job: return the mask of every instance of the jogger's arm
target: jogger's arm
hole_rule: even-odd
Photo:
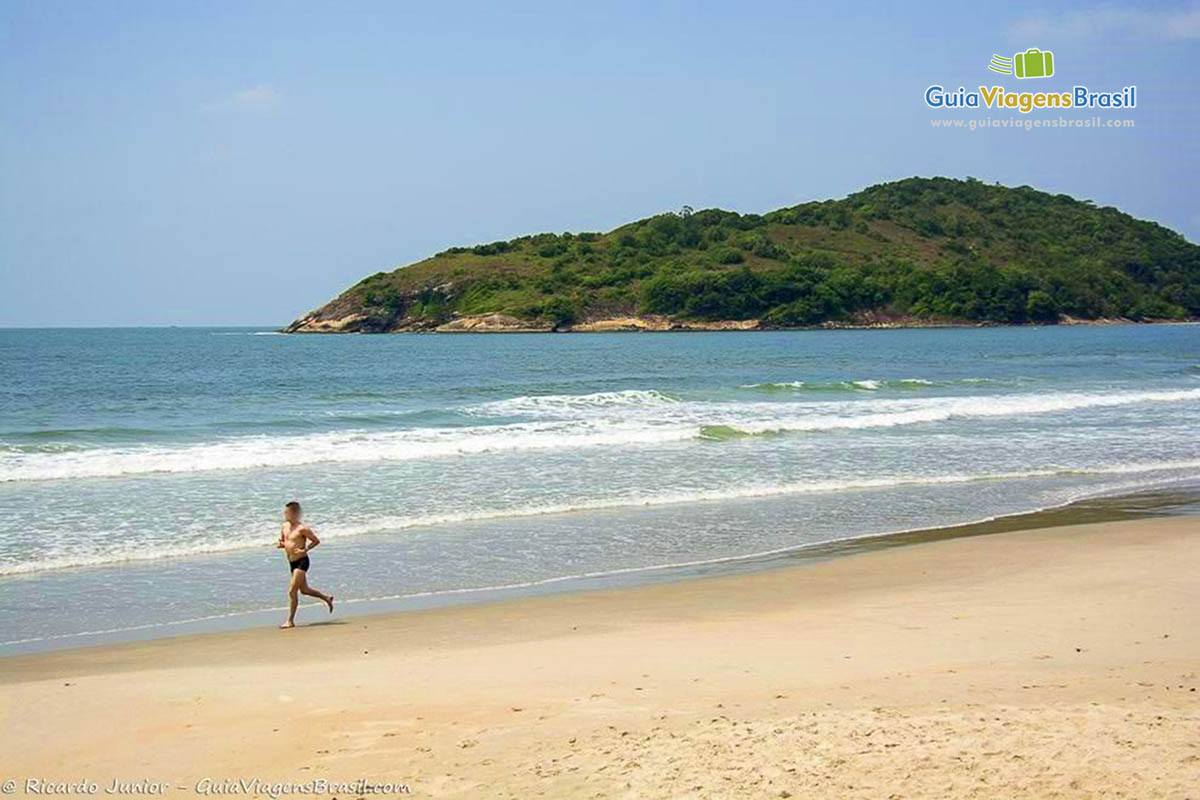
[[[310,528],[305,528],[304,533],[307,543],[305,548],[306,552],[311,550],[320,544],[320,540]]]

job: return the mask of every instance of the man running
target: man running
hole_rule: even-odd
[[[286,504],[284,511],[284,521],[276,547],[284,550],[290,567],[290,580],[288,592],[290,604],[288,618],[280,627],[285,629],[295,627],[294,618],[297,610],[299,594],[318,598],[327,604],[330,613],[333,613],[333,596],[324,594],[308,585],[307,574],[310,564],[308,553],[321,542],[311,529],[301,521],[302,514],[300,504],[294,501]]]

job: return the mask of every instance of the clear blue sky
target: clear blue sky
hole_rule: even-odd
[[[0,3],[0,325],[282,324],[367,274],[410,262],[445,248],[543,231],[598,230],[685,204],[757,212],[812,199],[835,198],[877,182],[913,175],[967,176],[1064,192],[1161,222],[1199,242],[1200,6],[1196,2],[1111,5],[764,3],[497,3],[15,2]],[[1139,85],[1139,106],[1134,130],[934,130],[922,93],[931,82],[951,87],[998,83],[1014,90]],[[1034,46],[1055,51],[1058,75],[1043,86],[987,72],[988,59]]]

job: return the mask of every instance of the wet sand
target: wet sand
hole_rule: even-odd
[[[286,631],[257,629],[0,659],[3,777],[50,780],[165,780],[168,795],[192,794],[199,780],[404,782],[415,796],[502,797],[1196,797],[1200,776],[1200,518],[1176,517],[1079,524],[916,542],[792,567],[706,579],[330,621]],[[306,608],[300,620],[320,619]]]

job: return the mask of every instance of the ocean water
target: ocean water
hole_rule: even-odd
[[[418,604],[668,577],[681,566],[719,565],[843,538],[967,522],[1064,504],[1081,498],[1198,481],[1200,463],[1200,326],[1174,325],[682,334],[381,336],[283,336],[252,329],[0,330],[0,652],[88,643],[107,637],[168,635],[212,619],[258,624],[279,617],[288,572],[280,551],[274,549],[282,503],[298,499],[324,543],[314,554],[310,583],[337,595],[346,614],[385,602]],[[306,607],[299,621],[321,618]]]

